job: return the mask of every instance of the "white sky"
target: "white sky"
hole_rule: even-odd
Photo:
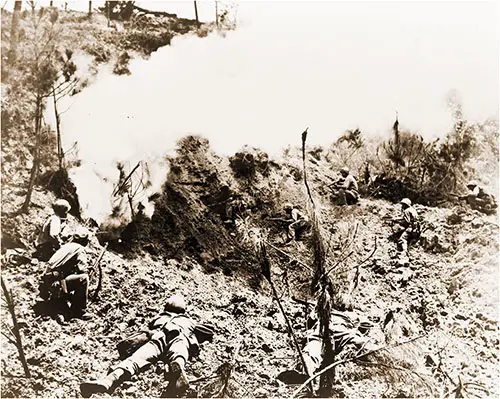
[[[173,148],[176,139],[190,132],[209,137],[214,150],[224,154],[232,153],[245,144],[257,146],[274,153],[289,144],[300,145],[300,133],[309,125],[310,144],[328,144],[349,128],[360,127],[365,135],[389,133],[397,109],[402,126],[421,133],[428,138],[444,135],[450,127],[450,114],[445,105],[446,93],[455,88],[462,97],[466,117],[473,121],[498,116],[499,98],[498,6],[495,2],[335,2],[244,1],[238,4],[238,29],[223,38],[215,34],[202,38],[185,36],[176,38],[171,45],[153,53],[149,60],[135,59],[130,64],[131,76],[117,76],[104,69],[92,84],[71,100],[71,109],[63,115],[62,128],[66,144],[78,140],[81,157],[103,176],[116,171],[113,161],[143,159],[162,155]],[[169,3],[137,2],[146,8],[167,10],[185,17],[194,17],[193,1]],[[214,1],[198,1],[201,19],[213,19]]]

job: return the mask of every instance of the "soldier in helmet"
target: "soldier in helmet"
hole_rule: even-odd
[[[178,295],[173,295],[166,300],[163,311],[156,318],[152,320],[149,326],[152,331],[151,339],[136,350],[127,358],[111,368],[111,372],[106,377],[93,381],[83,382],[80,386],[82,397],[89,397],[95,393],[113,392],[116,387],[144,368],[155,362],[160,358],[165,358],[169,368],[168,375],[177,392],[185,392],[189,386],[187,378],[184,370],[191,353],[198,349],[198,342],[195,332],[199,325],[186,314],[186,304],[184,298]]]
[[[90,315],[86,311],[88,299],[88,292],[89,278],[87,272],[87,257],[85,248],[89,240],[89,234],[88,230],[84,228],[80,228],[73,235],[72,242],[64,244],[54,253],[47,263],[47,267],[44,274],[42,283],[40,287],[40,292],[43,298],[47,300],[53,300],[63,312],[71,316],[86,320],[90,319]]]
[[[67,215],[71,207],[68,201],[62,199],[58,199],[53,204],[54,213],[46,220],[36,241],[36,250],[34,254],[34,257],[42,261],[47,261],[63,243],[65,239],[64,235],[64,231],[67,226]]]
[[[400,250],[400,263],[407,264],[409,263],[408,254],[408,240],[413,237],[418,237],[420,234],[420,225],[418,213],[412,205],[411,200],[407,198],[403,198],[400,203],[402,208],[402,217],[394,220],[394,222],[399,224],[403,227],[398,233],[399,238],[397,242]]]
[[[343,167],[340,171],[342,178],[338,181],[331,185],[335,189],[334,196],[336,202],[340,205],[352,205],[357,203],[359,198],[358,185],[356,179],[351,175],[349,170],[347,167]]]
[[[467,187],[469,190],[468,194],[459,198],[466,200],[469,205],[474,209],[481,210],[494,210],[497,206],[494,197],[486,193],[483,188],[479,186],[477,182],[472,181],[467,183]]]
[[[297,237],[298,233],[304,229],[309,225],[309,221],[308,217],[295,206],[291,203],[286,203],[283,208],[288,218],[287,220],[290,224],[288,226],[288,237],[287,242],[294,241]]]

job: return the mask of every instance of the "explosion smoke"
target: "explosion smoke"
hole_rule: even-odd
[[[150,167],[152,184],[145,196],[159,190],[168,171],[163,156],[174,149],[176,140],[187,134],[199,134],[208,137],[214,150],[228,155],[245,144],[260,147],[274,155],[288,144],[298,145],[296,131],[310,125],[310,144],[329,144],[348,128],[359,127],[365,135],[389,132],[396,108],[403,124],[427,137],[443,135],[451,128],[451,116],[446,108],[445,97],[451,88],[458,90],[464,100],[464,111],[467,118],[479,120],[498,115],[498,59],[495,3],[359,2],[241,2],[238,13],[239,21],[238,29],[223,36],[214,33],[205,38],[183,36],[174,39],[171,46],[161,48],[147,60],[135,59],[130,64],[131,76],[115,76],[108,67],[100,71],[95,82],[71,99],[71,108],[61,117],[65,148],[77,141],[82,165],[71,173],[78,190],[84,213],[101,222],[112,212],[109,200],[118,176],[116,161],[126,162],[132,167],[139,161],[147,161]]]

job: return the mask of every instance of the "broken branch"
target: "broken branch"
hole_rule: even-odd
[[[392,348],[408,344],[422,338],[428,336],[425,334],[403,342],[391,345],[387,345],[383,347],[372,350],[360,355],[355,356],[348,358],[342,359],[331,364],[312,376],[307,380],[298,388],[295,391],[291,397],[291,399],[295,398],[303,389],[315,379],[331,369],[339,365],[347,363],[353,361],[362,359],[362,358],[372,354],[392,347]]]
[[[27,378],[31,378],[31,376],[27,363],[24,351],[22,344],[22,341],[15,311],[15,307],[12,295],[12,292],[8,290],[4,281],[3,277],[1,277],[1,284],[2,288],[8,307],[10,313],[13,321],[13,333],[15,337],[15,344],[18,350],[20,360],[22,364],[25,374]]]

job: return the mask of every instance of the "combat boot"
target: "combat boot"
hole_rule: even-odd
[[[186,375],[183,369],[179,363],[173,360],[169,365],[172,382],[175,382],[175,387],[178,393],[182,393],[186,392],[189,387],[189,383]]]
[[[84,398],[89,398],[92,394],[97,393],[110,393],[122,382],[129,376],[129,373],[122,369],[118,368],[104,378],[92,381],[84,382],[80,384],[80,388],[81,394]]]

